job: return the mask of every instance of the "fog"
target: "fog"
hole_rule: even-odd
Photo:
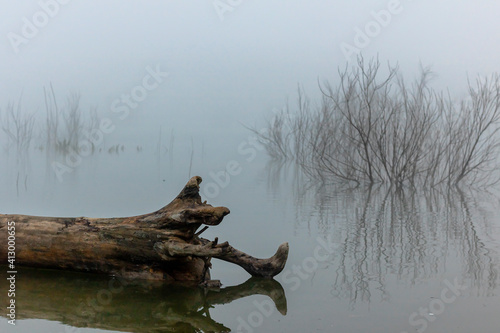
[[[500,4],[490,1],[461,2],[451,1],[306,1],[230,1],[226,2],[206,1],[59,1],[56,7],[51,0],[40,1],[4,2],[1,15],[0,64],[0,105],[21,99],[26,110],[43,112],[43,87],[52,83],[59,100],[64,101],[69,93],[76,92],[81,95],[83,105],[96,107],[102,116],[111,115],[112,102],[142,82],[147,67],[157,67],[170,74],[159,87],[150,92],[126,121],[120,123],[116,135],[143,136],[153,131],[156,137],[160,125],[186,133],[186,138],[201,132],[206,141],[222,132],[245,133],[242,124],[253,125],[283,106],[287,99],[294,101],[299,83],[313,99],[319,96],[318,81],[329,80],[335,82],[336,68],[346,66],[346,58],[341,46],[348,44],[358,48],[365,57],[378,56],[382,62],[399,63],[404,73],[412,78],[420,63],[431,66],[438,76],[434,84],[459,95],[465,88],[467,76],[486,75],[500,69],[498,61],[500,30],[496,25]],[[367,42],[356,34],[372,28]],[[26,28],[26,20],[39,26],[36,33]],[[49,8],[53,17],[39,15],[43,8]],[[389,18],[379,12],[394,9]],[[375,24],[375,13],[379,13],[380,22]]]
[[[0,185],[0,213],[45,216],[76,216],[97,217],[130,216],[154,211],[172,200],[192,175],[204,177],[199,193],[210,204],[227,206],[232,211],[222,224],[202,234],[209,239],[219,238],[258,257],[270,257],[280,243],[289,242],[290,254],[285,272],[277,280],[288,298],[288,317],[276,312],[265,317],[255,310],[254,300],[261,300],[258,295],[213,310],[213,319],[239,331],[240,319],[263,318],[256,331],[343,331],[400,332],[419,328],[408,319],[442,294],[443,281],[460,281],[470,289],[453,304],[446,302],[446,315],[418,318],[438,331],[492,331],[499,326],[499,303],[492,295],[498,295],[500,239],[498,198],[486,192],[397,191],[391,187],[362,187],[347,190],[330,184],[305,184],[294,166],[270,163],[264,147],[256,145],[248,127],[259,129],[288,103],[293,109],[299,86],[310,99],[312,107],[322,104],[319,85],[327,80],[336,85],[338,70],[354,64],[357,55],[399,66],[399,73],[410,82],[418,76],[421,67],[429,66],[434,73],[430,86],[436,91],[447,91],[458,100],[465,95],[468,81],[500,71],[500,30],[498,26],[499,1],[406,0],[358,1],[293,0],[269,1],[225,0],[188,1],[72,0],[0,1]],[[80,285],[84,283],[65,271],[60,274],[68,283],[55,295],[40,285],[46,297],[39,302],[33,278],[19,287],[19,318],[24,326],[18,331],[1,319],[0,330],[23,332],[60,332],[78,327],[83,332],[94,332],[101,327],[121,332],[133,331],[126,324],[171,322],[169,317],[157,316],[165,299],[172,300],[168,290],[159,295],[154,288],[143,294],[149,313],[137,312],[137,293],[117,293],[112,304],[91,321],[74,306],[45,307],[56,299],[68,299],[67,289],[88,300]],[[50,122],[46,109],[62,108],[74,94],[80,96],[80,108],[86,121],[96,109],[96,123],[68,127],[62,111]],[[243,283],[249,274],[226,263],[214,262],[213,276],[228,286]],[[15,122],[7,113],[19,105],[26,130],[34,114],[33,135],[8,136]],[[322,240],[336,241],[330,255],[312,263],[305,277],[296,274],[296,269],[310,264]],[[101,130],[102,138],[90,144],[81,134],[88,128]],[[75,142],[66,142],[72,128],[79,128]],[[88,293],[100,293],[102,279]],[[22,314],[27,304],[40,311]],[[185,296],[171,307],[183,307]],[[116,319],[116,326],[108,326],[110,317]]]

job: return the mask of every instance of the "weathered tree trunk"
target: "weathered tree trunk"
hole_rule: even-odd
[[[16,264],[20,265],[102,273],[126,277],[172,281],[191,281],[202,282],[209,279],[210,259],[213,257],[240,265],[253,276],[272,277],[281,272],[286,262],[288,254],[288,243],[282,244],[274,256],[268,259],[257,259],[235,249],[226,242],[218,245],[217,240],[211,241],[198,237],[197,230],[202,224],[210,226],[218,225],[229,211],[226,207],[214,207],[201,201],[199,191],[200,177],[192,177],[175,199],[166,206],[155,212],[139,216],[119,218],[73,218],[43,217],[20,215],[0,215],[0,261],[7,262],[7,231],[9,222],[15,222],[16,250]]]

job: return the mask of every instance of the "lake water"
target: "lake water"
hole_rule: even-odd
[[[209,203],[228,207],[232,211],[219,226],[209,228],[204,234],[205,238],[227,240],[235,247],[257,257],[270,257],[282,242],[290,242],[290,254],[285,270],[272,281],[253,279],[238,266],[213,260],[212,277],[224,283],[219,292],[140,281],[123,284],[110,277],[79,273],[19,268],[16,299],[17,323],[15,327],[7,324],[4,307],[0,324],[1,332],[198,332],[416,332],[497,332],[500,325],[500,277],[500,248],[499,199],[494,193],[467,190],[399,191],[386,187],[341,188],[333,185],[308,183],[291,166],[269,163],[262,147],[253,148],[251,134],[243,130],[237,135],[215,137],[215,145],[196,137],[184,145],[180,139],[158,154],[155,145],[141,142],[126,145],[123,152],[109,153],[105,144],[59,180],[49,164],[54,161],[65,162],[62,156],[47,157],[46,152],[34,151],[19,159],[13,151],[3,158],[0,167],[0,211],[6,213],[57,216],[128,216],[151,212],[165,205],[178,193],[190,176],[202,175],[201,194]],[[232,159],[240,165],[240,172],[223,183],[213,180]],[[0,281],[2,305],[7,303],[7,280]],[[240,144],[249,150],[245,153],[238,151]],[[82,302],[95,305],[82,308]]]
[[[325,184],[310,184],[290,166],[268,163],[267,155],[244,126],[258,128],[288,104],[295,110],[298,84],[314,106],[322,103],[319,85],[329,80],[334,87],[339,82],[337,70],[355,64],[355,54],[362,53],[366,60],[378,57],[385,71],[385,64],[398,65],[407,84],[419,74],[419,63],[435,72],[431,86],[459,101],[467,91],[467,82],[500,71],[497,19],[500,3],[493,1],[367,1],[127,1],[120,0],[94,1],[33,0],[29,1],[4,1],[0,17],[0,146],[0,213],[54,216],[114,217],[149,213],[164,206],[177,195],[191,176],[202,176],[201,196],[212,205],[229,207],[231,212],[218,227],[210,227],[202,236],[213,240],[214,236],[251,255],[264,258],[273,255],[280,244],[289,241],[290,251],[287,266],[274,282],[251,279],[239,266],[213,260],[212,277],[224,283],[219,293],[137,281],[124,285],[110,277],[58,271],[54,272],[19,268],[16,293],[17,326],[8,325],[6,320],[7,280],[0,274],[0,332],[14,333],[165,332],[414,332],[497,333],[500,326],[500,210],[499,191],[437,190],[396,191],[385,186],[348,188]],[[68,96],[81,95],[81,113],[95,108],[100,119],[109,118],[116,130],[106,134],[93,153],[77,161],[58,177],[51,167],[53,162],[66,163],[65,158],[42,149],[47,131],[46,109],[60,110],[57,136],[71,135],[70,118],[63,114]],[[7,142],[4,127],[15,119],[28,119],[32,113],[35,123],[33,141],[28,153],[17,155],[15,147],[5,152]],[[239,164],[238,172],[229,178],[223,173],[229,162]]]

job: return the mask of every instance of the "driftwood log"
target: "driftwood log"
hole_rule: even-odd
[[[7,240],[8,223],[15,222],[16,248],[16,264],[26,266],[92,272],[124,277],[170,281],[180,281],[201,283],[210,279],[210,261],[212,257],[239,265],[253,276],[270,278],[280,273],[284,268],[288,254],[288,242],[280,245],[275,255],[268,259],[257,259],[234,248],[226,242],[218,244],[218,239],[211,241],[199,237],[201,225],[217,226],[230,211],[225,207],[214,207],[202,201],[199,192],[200,177],[196,176],[190,179],[177,197],[169,204],[155,212],[139,216],[119,218],[86,218],[43,217],[20,215],[0,215],[0,261],[6,264],[8,255]]]

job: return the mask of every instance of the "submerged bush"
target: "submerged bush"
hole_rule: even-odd
[[[78,153],[80,150],[80,143],[85,140],[94,129],[98,128],[98,118],[95,109],[85,113],[80,106],[80,96],[77,94],[73,94],[68,97],[66,103],[59,108],[54,91],[51,84],[50,90],[44,88],[45,100],[45,106],[46,112],[45,127],[42,131],[45,137],[47,150],[55,151],[60,153],[67,154],[72,151]],[[92,146],[92,151],[96,148]]]
[[[80,143],[86,139],[94,129],[98,128],[99,123],[96,110],[84,111],[81,107],[79,94],[73,94],[68,97],[66,102],[60,106],[58,105],[54,91],[51,84],[50,89],[44,89],[45,107],[44,121],[39,117],[35,117],[35,113],[29,113],[22,109],[21,102],[21,97],[17,103],[9,103],[4,110],[0,109],[0,128],[6,139],[2,138],[4,151],[8,153],[12,147],[19,153],[27,153],[34,141],[38,149],[56,153],[67,154],[72,151],[78,153],[80,149]],[[92,145],[92,153],[94,148]]]
[[[7,153],[13,146],[18,153],[29,149],[34,136],[34,116],[35,115],[23,112],[20,99],[17,104],[9,103],[5,109],[5,113],[0,111],[0,126],[6,137],[3,148]]]
[[[453,103],[450,97],[429,87],[430,71],[423,68],[419,78],[409,85],[404,81],[396,67],[389,66],[385,75],[381,74],[380,62],[376,59],[366,63],[361,57],[355,66],[338,72],[339,84],[333,88],[328,82],[320,86],[323,96],[319,107],[313,109],[303,92],[299,89],[298,108],[294,113],[287,108],[277,115],[268,123],[266,131],[257,132],[272,159],[291,159],[310,177],[322,180],[366,183],[389,182],[399,186],[405,184],[431,186],[442,184],[452,185],[462,183],[478,185],[491,185],[497,181],[492,176],[498,169],[497,159],[500,145],[498,134],[500,118],[500,78],[497,73],[488,79],[479,79],[473,84],[469,82],[468,96],[458,103]]]

